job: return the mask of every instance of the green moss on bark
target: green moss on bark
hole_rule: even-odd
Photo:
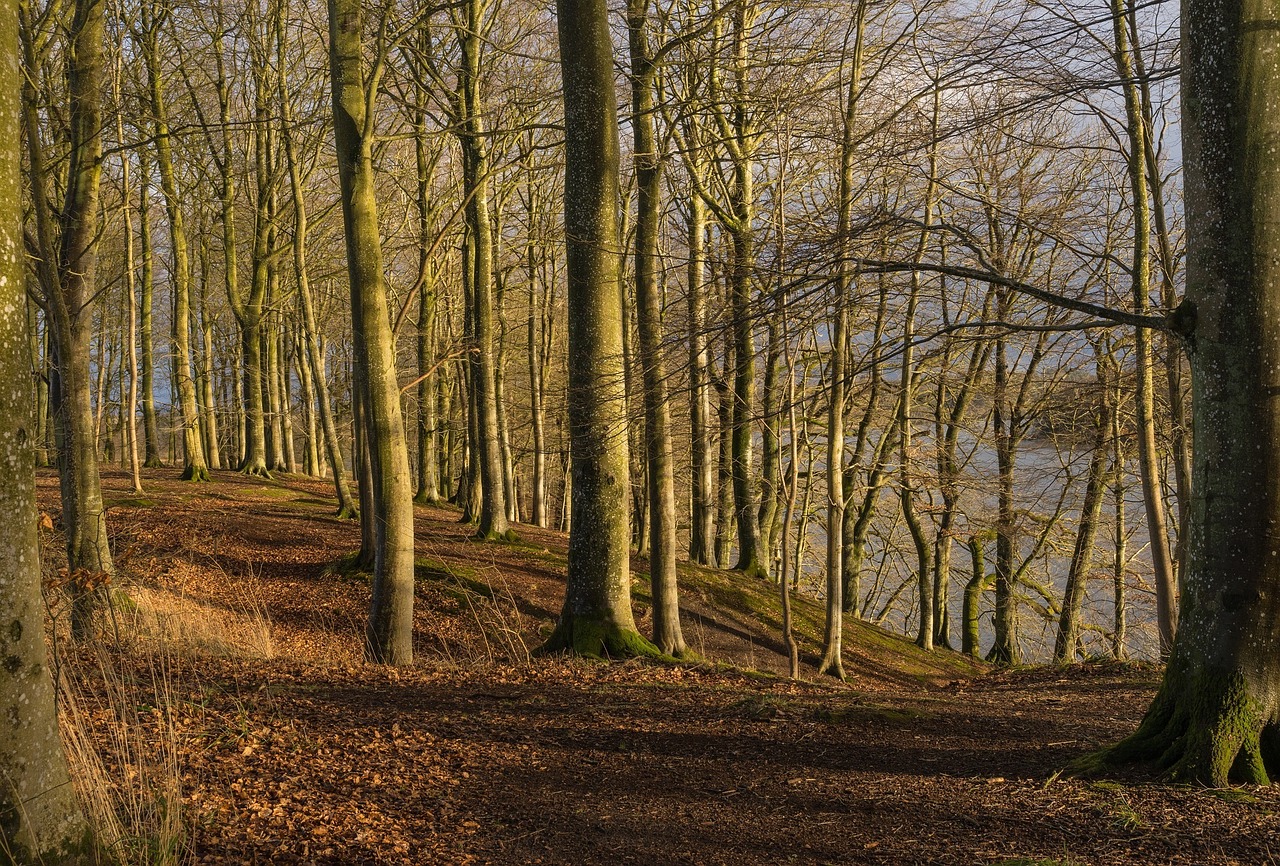
[[[1127,764],[1154,764],[1168,779],[1221,787],[1234,783],[1265,785],[1280,774],[1280,749],[1276,746],[1280,731],[1250,690],[1244,677],[1240,673],[1215,675],[1203,672],[1195,674],[1168,673],[1162,688],[1136,732],[1115,745],[1077,760],[1069,769],[1077,775],[1098,775]]]
[[[545,656],[566,653],[587,658],[611,660],[640,657],[669,662],[677,661],[672,657],[664,654],[635,630],[622,628],[615,624],[605,622],[597,618],[578,616],[574,617],[563,617],[545,644],[536,651],[537,656]]]

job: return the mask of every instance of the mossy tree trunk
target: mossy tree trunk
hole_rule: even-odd
[[[607,3],[603,0],[556,0],[565,111],[565,226],[568,290],[568,410],[571,442],[572,508],[566,596],[559,623],[541,651],[566,651],[589,656],[657,655],[657,649],[637,633],[630,604],[630,532],[628,506],[630,491],[623,341],[624,314],[619,283],[621,251],[618,223],[619,137]]]
[[[61,497],[69,565],[73,588],[72,631],[77,636],[88,636],[92,631],[99,592],[92,588],[114,573],[100,483],[94,425],[90,361],[96,280],[103,142],[102,94],[106,83],[104,0],[78,0],[74,6],[66,55],[68,159],[60,208],[54,206],[50,196],[52,179],[42,143],[34,83],[39,79],[31,22],[23,22],[25,73],[23,91],[28,132],[27,138],[38,257],[35,267],[50,325],[54,360],[50,392],[57,439]]]
[[[0,537],[0,745],[0,853],[0,858],[22,863],[91,863],[88,828],[73,791],[58,732],[54,686],[46,655],[34,477],[36,436],[27,337],[19,117],[23,88],[19,61],[17,0],[1,0],[0,5],[0,309],[0,469],[0,506],[9,523]]]
[[[366,652],[371,661],[402,666],[412,661],[414,566],[413,490],[395,365],[394,344],[384,282],[373,163],[376,79],[367,81],[363,63],[361,0],[330,0],[328,5],[334,126],[340,178],[353,318],[352,327],[357,373],[362,383],[366,417],[364,429],[370,460],[373,512],[366,512],[363,519],[374,522],[375,556],[372,596],[366,634]]]
[[[1172,320],[1190,350],[1193,391],[1193,476],[1188,558],[1178,629],[1160,690],[1136,733],[1095,758],[1096,763],[1155,762],[1173,776],[1219,787],[1233,780],[1265,784],[1280,775],[1280,554],[1273,530],[1280,516],[1280,405],[1280,219],[1280,165],[1272,153],[1280,136],[1280,66],[1280,37],[1274,3],[1261,0],[1203,0],[1183,5],[1183,151],[1185,156],[1188,241],[1187,297]]]

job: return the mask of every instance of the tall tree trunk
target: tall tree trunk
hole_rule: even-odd
[[[384,283],[373,164],[376,80],[368,81],[363,67],[361,12],[359,0],[329,0],[330,55],[335,135],[340,175],[353,318],[352,328],[357,374],[363,385],[367,418],[364,426],[370,455],[374,512],[364,517],[375,522],[375,563],[366,644],[369,659],[379,663],[402,665],[412,662],[414,559],[413,494],[396,371],[394,345]]]
[[[177,373],[175,385],[181,422],[184,451],[183,480],[201,482],[211,480],[201,435],[195,384],[192,377],[191,326],[191,270],[188,241],[174,167],[160,59],[159,31],[168,12],[155,7],[144,9],[144,26],[147,30],[146,59],[149,91],[155,136],[156,157],[169,225],[169,238],[173,264],[171,276],[174,295],[174,316],[171,329],[175,354],[174,362]]]
[[[128,322],[126,328],[129,388],[126,396],[122,394],[121,418],[134,493],[143,493],[140,471],[141,465],[138,444],[137,418],[138,398],[137,318],[137,295],[131,172],[131,156],[127,150],[121,153],[121,183],[122,187],[121,210],[124,232],[124,272],[126,288]],[[124,141],[123,113],[117,108],[116,129],[118,141]],[[118,107],[121,75],[121,60],[116,57],[115,86]]]
[[[632,119],[638,204],[635,238],[635,273],[640,365],[642,369],[649,518],[649,557],[654,619],[653,642],[665,655],[680,657],[688,651],[681,630],[676,561],[676,513],[674,471],[665,365],[662,356],[662,312],[658,281],[662,170],[655,129],[654,68],[650,53],[647,25],[650,0],[628,0],[627,12],[632,80]]]
[[[114,573],[99,476],[92,401],[90,359],[95,294],[103,137],[102,95],[106,80],[104,60],[104,0],[76,0],[70,28],[66,72],[69,159],[61,208],[55,211],[47,194],[52,181],[40,138],[34,83],[41,72],[35,68],[34,36],[27,25],[22,28],[27,69],[23,89],[34,214],[40,258],[35,265],[51,327],[53,360],[50,394],[55,423],[64,524],[73,595],[72,630],[76,637],[88,637],[92,633],[103,577]]]
[[[828,672],[844,680],[842,656],[843,614],[848,608],[844,593],[846,586],[843,563],[846,493],[844,486],[846,387],[846,366],[848,335],[848,298],[853,285],[851,230],[854,174],[854,126],[862,69],[862,49],[867,0],[859,0],[854,12],[852,56],[848,60],[849,65],[842,126],[837,224],[837,275],[834,303],[834,325],[830,337],[830,360],[828,364],[829,396],[827,426],[826,478],[827,483],[826,616],[823,657],[819,665],[819,674]]]
[[[689,257],[686,290],[690,333],[689,342],[690,412],[692,463],[692,525],[690,535],[690,560],[708,566],[716,561],[715,545],[716,513],[714,496],[716,460],[711,431],[711,382],[707,327],[706,239],[707,227],[706,206],[700,196],[692,194],[688,203],[689,213],[687,228]]]
[[[565,233],[568,255],[568,399],[572,460],[572,510],[566,595],[559,622],[542,651],[567,651],[590,656],[656,655],[659,651],[636,632],[630,600],[628,495],[630,488],[624,372],[622,365],[624,313],[618,288],[621,261],[617,211],[620,155],[608,10],[605,0],[556,0],[566,127],[574,132],[565,141]]]
[[[283,117],[282,138],[294,212],[293,264],[300,305],[307,364],[314,382],[315,404],[323,434],[326,453],[332,472],[338,506],[337,516],[342,519],[353,519],[359,516],[359,508],[353,498],[332,407],[324,356],[319,339],[307,260],[309,221],[302,172],[293,136],[293,108],[287,77],[281,63],[277,80]],[[279,15],[276,27],[277,51],[279,56],[287,56],[287,45],[283,17]]]
[[[0,379],[6,386],[0,389],[0,506],[9,524],[0,537],[0,606],[6,623],[0,634],[0,707],[0,834],[5,858],[16,863],[96,863],[89,829],[75,795],[59,737],[54,683],[47,660],[35,489],[34,395],[30,385],[26,313],[20,141],[20,109],[23,95],[29,95],[20,70],[18,42],[19,24],[18,1],[0,1],[0,252]],[[77,9],[75,36],[102,39],[95,12]]]
[[[1162,657],[1170,652],[1177,627],[1177,588],[1169,542],[1155,427],[1152,335],[1148,329],[1138,329],[1135,334],[1136,395],[1135,400],[1139,464],[1156,592],[1157,619]],[[1151,231],[1151,211],[1146,170],[1146,128],[1129,40],[1127,12],[1131,0],[1111,0],[1114,38],[1114,59],[1118,76],[1124,84],[1129,149],[1127,157],[1134,221],[1134,241],[1132,273],[1132,295],[1135,314],[1145,314],[1149,311]]]
[[[477,429],[476,454],[481,484],[478,537],[493,539],[507,536],[510,531],[507,512],[497,399],[496,362],[494,352],[494,305],[493,239],[489,200],[490,166],[480,76],[483,4],[478,0],[465,0],[466,27],[458,33],[463,62],[459,69],[460,136],[467,180],[465,193],[468,197],[466,211],[472,246],[472,322],[474,343],[472,349],[474,411]]]
[[[1234,780],[1263,785],[1280,776],[1280,580],[1280,562],[1272,529],[1280,518],[1277,448],[1280,422],[1275,396],[1280,378],[1280,325],[1277,321],[1280,167],[1272,152],[1280,127],[1274,104],[1280,89],[1280,71],[1275,62],[1280,40],[1271,3],[1205,0],[1183,6],[1183,151],[1185,158],[1188,241],[1187,297],[1170,322],[1188,346],[1192,369],[1194,434],[1191,534],[1178,628],[1160,689],[1137,732],[1091,763],[1156,762],[1170,775],[1218,787]]]
[[[148,149],[144,147],[138,149],[139,167],[139,213],[140,277],[141,289],[139,319],[141,358],[141,399],[143,418],[145,451],[144,464],[145,468],[158,468],[163,466],[160,450],[160,437],[155,394],[154,313],[154,245],[152,241],[150,210],[151,166]]]

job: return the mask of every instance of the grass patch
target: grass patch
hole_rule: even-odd
[[[124,508],[147,509],[155,507],[159,504],[156,500],[144,497],[125,497],[127,498],[108,499],[105,504],[108,510],[116,508]]]

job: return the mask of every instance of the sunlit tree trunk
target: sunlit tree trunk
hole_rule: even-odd
[[[50,395],[55,421],[63,518],[73,593],[72,629],[75,636],[88,637],[93,629],[102,576],[114,574],[99,476],[92,401],[90,359],[95,296],[103,145],[102,93],[106,83],[104,0],[76,0],[70,25],[66,67],[67,107],[69,157],[60,206],[56,210],[48,194],[53,184],[41,139],[34,83],[39,77],[30,23],[23,22],[24,60],[27,67],[22,90],[26,121],[29,165],[39,258],[35,265],[51,330],[53,359]]]
[[[394,344],[384,282],[373,164],[375,105],[380,64],[375,64],[372,81],[366,75],[363,58],[360,0],[329,0],[330,56],[335,135],[341,186],[352,308],[352,330],[358,379],[362,382],[366,416],[364,430],[370,461],[373,508],[363,519],[374,523],[375,553],[372,596],[366,635],[366,652],[371,661],[402,666],[412,662],[414,562],[413,493],[395,363]]]
[[[174,363],[177,375],[175,384],[184,450],[183,480],[201,482],[211,480],[201,432],[195,383],[192,377],[191,326],[191,268],[188,240],[175,172],[164,89],[164,77],[160,65],[159,32],[167,15],[167,10],[144,6],[145,54],[157,163],[168,219],[170,251],[173,263],[170,275],[174,294],[174,317],[171,327],[175,354]]]
[[[325,451],[332,472],[340,519],[351,519],[359,516],[359,508],[351,493],[350,482],[333,413],[325,361],[319,338],[307,259],[309,222],[302,171],[292,130],[293,104],[282,64],[277,74],[283,119],[282,140],[294,212],[293,262],[302,322],[306,357],[305,367],[310,370],[315,394],[314,406],[323,432]],[[280,56],[288,56],[287,43],[283,23],[281,19],[276,26],[277,51]]]
[[[1,0],[0,5],[0,383],[0,506],[7,519],[6,531],[0,534],[0,610],[4,611],[4,625],[0,633],[0,725],[0,856],[15,863],[86,864],[97,862],[86,823],[73,788],[59,738],[54,683],[47,659],[35,488],[35,402],[29,374],[20,149],[20,108],[24,92],[18,45],[19,20],[17,0]],[[76,15],[86,37],[102,37],[102,29],[84,31],[85,17]]]
[[[665,365],[662,356],[662,324],[658,248],[661,217],[662,168],[655,129],[654,66],[650,55],[648,27],[649,0],[629,0],[627,11],[632,82],[632,119],[638,204],[635,238],[635,273],[640,365],[642,372],[649,513],[649,556],[654,622],[653,642],[665,655],[684,656],[686,647],[681,628],[676,563],[676,513],[674,471]]]
[[[1183,138],[1188,236],[1187,298],[1170,320],[1189,348],[1192,370],[1194,431],[1191,533],[1178,628],[1160,689],[1137,732],[1095,760],[1155,762],[1171,775],[1218,787],[1235,780],[1264,785],[1280,775],[1280,558],[1273,528],[1280,519],[1280,414],[1275,396],[1280,387],[1280,319],[1276,295],[1280,281],[1280,166],[1273,153],[1280,131],[1276,101],[1280,94],[1280,33],[1274,25],[1274,4],[1260,0],[1203,0],[1183,5]]]
[[[605,0],[556,0],[565,111],[565,234],[568,256],[569,363],[568,400],[572,459],[572,508],[566,596],[559,622],[543,648],[544,652],[567,651],[590,656],[654,655],[659,651],[636,632],[630,601],[630,534],[628,508],[630,485],[622,354],[624,315],[618,288],[621,257],[618,217],[619,138],[608,9]]]
[[[1136,393],[1135,398],[1139,466],[1155,585],[1161,654],[1168,655],[1177,627],[1177,588],[1169,542],[1161,478],[1162,474],[1156,442],[1154,392],[1154,355],[1152,335],[1148,329],[1138,329],[1135,334]],[[1132,270],[1132,293],[1134,312],[1144,314],[1149,311],[1151,240],[1151,207],[1146,169],[1146,129],[1129,41],[1126,13],[1130,0],[1112,0],[1114,58],[1119,79],[1124,83],[1129,148],[1127,158],[1134,223],[1134,242]]]

